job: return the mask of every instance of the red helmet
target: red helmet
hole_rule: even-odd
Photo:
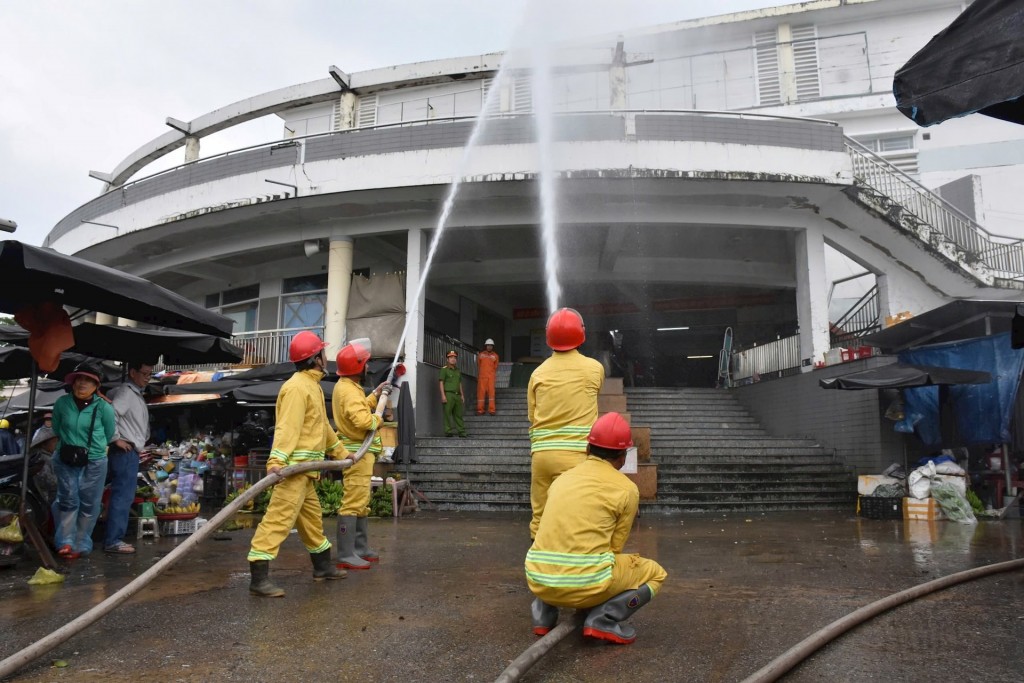
[[[361,374],[371,356],[371,347],[369,339],[358,339],[349,343],[340,350],[336,357],[337,371],[340,376],[356,376]]]
[[[562,308],[551,315],[546,325],[546,338],[548,346],[556,351],[568,351],[577,348],[585,342],[585,326],[581,315],[575,310],[571,308]]]
[[[289,345],[289,357],[291,362],[296,363],[306,360],[314,356],[324,349],[327,345],[314,333],[310,331],[301,331],[293,337]]]
[[[588,442],[592,445],[613,450],[623,450],[633,446],[630,426],[618,412],[609,412],[598,419],[592,427],[588,437]]]

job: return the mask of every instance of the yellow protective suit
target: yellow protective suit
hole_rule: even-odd
[[[326,454],[340,446],[340,441],[328,423],[324,395],[319,383],[324,373],[313,369],[296,372],[281,388],[276,405],[276,422],[272,449],[267,466],[285,466],[302,462],[323,460]],[[332,547],[323,533],[322,513],[314,482],[319,476],[319,472],[310,472],[303,476],[289,477],[274,487],[268,508],[254,535],[248,557],[248,561],[273,560],[292,528],[296,528],[303,544],[310,553],[319,553]]]
[[[477,354],[478,375],[477,380],[477,404],[476,411],[478,415],[484,413],[488,396],[490,399],[489,414],[496,415],[495,386],[496,376],[500,358],[496,352],[483,350]]]
[[[354,453],[360,448],[368,431],[378,429],[379,417],[374,413],[379,399],[374,393],[367,395],[361,385],[350,377],[342,377],[335,386],[332,396],[332,409],[336,427],[344,450],[349,453]],[[365,517],[369,515],[369,505],[373,467],[376,455],[383,450],[379,433],[361,460],[345,470],[343,475],[344,487],[342,504],[338,511],[339,516]]]
[[[531,505],[533,513],[530,526],[531,539],[535,537],[545,506],[549,486],[560,474],[577,465],[585,459],[588,433],[598,416],[597,397],[603,384],[604,368],[600,363],[573,350],[565,352],[556,352],[536,369],[531,376],[528,387],[528,415],[531,425]]]
[[[648,584],[654,596],[668,575],[658,563],[635,554],[621,553],[638,510],[639,494],[636,485],[606,461],[595,456],[588,456],[584,462],[561,476],[551,485],[547,505],[534,542],[526,557],[525,567],[529,589],[545,603],[558,607],[591,608],[625,591]]]

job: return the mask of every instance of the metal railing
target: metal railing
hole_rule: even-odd
[[[799,335],[795,335],[732,353],[732,382],[741,384],[750,381],[758,381],[774,375],[780,377],[800,367],[800,344]]]
[[[886,160],[855,140],[846,137],[846,148],[852,160],[855,181],[895,201],[921,221],[925,226],[961,248],[971,257],[983,263],[993,270],[1014,277],[1024,277],[1024,247],[1021,239],[990,233],[955,207]]]
[[[469,345],[445,334],[431,330],[425,330],[423,342],[423,363],[440,367],[446,365],[446,356],[449,351],[454,350],[458,353],[457,367],[463,375],[473,377],[477,376],[476,349]]]
[[[830,334],[830,348],[835,348],[846,345],[851,341],[867,335],[880,329],[879,318],[879,294],[877,284],[869,290],[836,322],[831,325]]]
[[[244,355],[240,365],[264,365],[289,361],[288,348],[293,337],[300,332],[305,330],[312,331],[322,338],[324,330],[324,326],[312,326],[301,328],[285,328],[237,333],[232,336],[232,342],[244,350]]]

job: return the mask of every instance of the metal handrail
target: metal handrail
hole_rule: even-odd
[[[885,159],[852,138],[845,137],[845,145],[852,161],[855,180],[894,200],[924,223],[927,227],[968,252],[993,270],[1018,276],[1024,275],[1024,239],[991,233],[943,198]]]

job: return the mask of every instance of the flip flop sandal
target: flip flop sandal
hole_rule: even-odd
[[[68,560],[72,560],[80,558],[80,553],[74,551],[70,545],[63,545],[58,551],[58,555],[63,558]]]
[[[134,554],[136,551],[134,547],[129,544],[124,542],[121,542],[116,545],[105,547],[103,552],[110,554]]]

